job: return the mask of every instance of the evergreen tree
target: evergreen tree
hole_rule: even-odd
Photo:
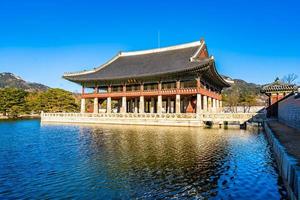
[[[25,112],[27,108],[26,107],[25,98],[27,94],[28,93],[23,90],[14,88],[3,88],[5,89],[0,89],[0,113],[4,114],[2,115],[7,115],[11,117],[16,117],[20,114]]]

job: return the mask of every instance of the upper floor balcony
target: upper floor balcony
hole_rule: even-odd
[[[127,97],[137,97],[142,96],[146,97],[159,96],[159,95],[164,96],[174,96],[178,94],[179,95],[194,95],[199,94],[216,99],[221,100],[221,96],[220,93],[213,91],[208,90],[204,88],[194,87],[189,87],[187,88],[179,88],[159,89],[147,89],[145,90],[141,89],[137,90],[138,89],[131,90],[117,91],[109,90],[103,91],[103,90],[92,92],[94,93],[83,93],[82,96],[84,98],[105,98],[110,97],[114,98]]]

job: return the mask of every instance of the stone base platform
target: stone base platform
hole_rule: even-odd
[[[135,125],[148,125],[171,126],[189,126],[198,127],[203,126],[203,121],[199,119],[196,115],[190,114],[182,114],[178,115],[172,114],[151,114],[147,113],[143,114],[132,113],[120,114],[117,113],[113,114],[87,114],[89,113],[82,114],[78,113],[78,114],[73,113],[71,114],[65,113],[63,114],[58,113],[54,114],[41,114],[41,121],[44,123],[50,122],[61,123],[83,123],[88,124],[86,123],[95,124],[112,124]]]
[[[41,113],[41,121],[44,122],[67,123],[81,123],[104,124],[146,125],[174,126],[192,126],[196,127],[203,126],[208,123],[208,124],[217,125],[228,124],[228,122],[238,122],[240,125],[250,121],[254,122],[261,119],[257,113],[194,113],[129,113]]]

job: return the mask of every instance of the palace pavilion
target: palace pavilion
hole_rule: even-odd
[[[214,57],[209,55],[205,41],[200,41],[162,48],[147,50],[128,52],[121,52],[107,62],[100,66],[91,70],[86,70],[81,72],[64,74],[63,78],[81,85],[82,86],[81,103],[81,113],[87,112],[86,105],[87,101],[93,102],[93,106],[92,112],[97,113],[104,108],[106,113],[189,113],[216,112],[220,110],[222,106],[221,92],[223,88],[230,86],[217,71]],[[93,91],[88,93],[88,89]]]

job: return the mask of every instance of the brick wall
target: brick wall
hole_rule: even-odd
[[[296,128],[300,130],[300,94],[296,95],[292,95],[285,99],[279,102],[278,107],[278,120],[288,125],[289,126]]]

